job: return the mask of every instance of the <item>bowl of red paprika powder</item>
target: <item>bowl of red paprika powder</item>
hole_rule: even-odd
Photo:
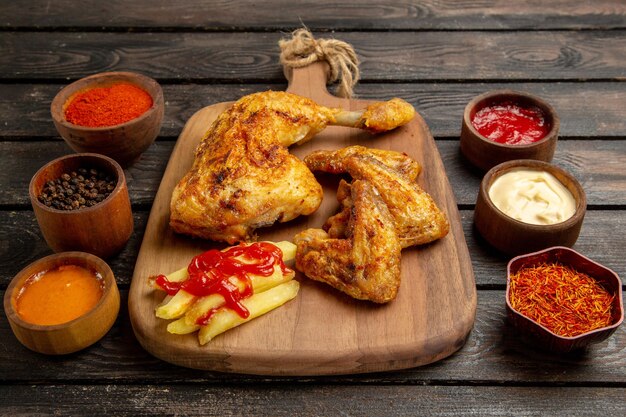
[[[164,112],[164,100],[161,86],[153,79],[144,75],[130,72],[108,72],[97,74],[80,79],[65,87],[56,95],[51,104],[51,113],[57,131],[74,151],[97,153],[109,156],[123,166],[131,165],[155,140],[160,130]]]
[[[525,92],[509,90],[494,90],[478,96],[468,103],[464,111],[460,139],[460,149],[467,160],[482,171],[486,171],[503,162],[519,159],[528,159],[550,162],[555,152],[560,124],[558,116],[553,107],[541,98]]]

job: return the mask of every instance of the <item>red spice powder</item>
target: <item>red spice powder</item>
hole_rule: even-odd
[[[70,102],[65,111],[65,117],[68,122],[85,127],[98,127],[111,126],[124,123],[138,117],[150,109],[153,103],[151,96],[144,90],[134,85],[127,83],[119,83],[108,87],[100,87],[91,89],[76,95]]]
[[[558,263],[544,264],[523,268],[510,277],[509,301],[512,308],[525,316],[547,328],[557,335],[565,337],[573,337],[599,328],[610,326],[612,319],[612,305],[614,297],[594,279],[588,275]]]

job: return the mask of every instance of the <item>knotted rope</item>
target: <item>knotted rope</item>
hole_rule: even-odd
[[[344,41],[332,39],[322,39],[316,40],[308,29],[302,28],[292,32],[292,39],[284,39],[279,41],[279,46],[281,50],[280,61],[284,67],[293,68],[301,68],[318,61],[326,61],[330,68],[330,83],[340,80],[340,84],[336,95],[346,98],[352,97],[354,87],[359,79],[358,58],[352,46]]]

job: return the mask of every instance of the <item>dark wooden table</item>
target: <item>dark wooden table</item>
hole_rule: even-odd
[[[622,326],[611,338],[576,356],[556,356],[522,343],[505,319],[504,298],[506,257],[497,255],[472,228],[473,209],[481,176],[459,154],[460,121],[465,104],[478,93],[497,88],[513,88],[537,94],[553,104],[561,118],[561,132],[554,163],[573,173],[586,189],[589,207],[576,249],[626,277],[626,6],[621,0],[528,2],[382,1],[360,0],[342,3],[326,0],[296,2],[288,0],[203,2],[198,0],[163,2],[72,1],[18,2],[0,1],[0,291],[3,295],[12,276],[29,262],[51,253],[40,233],[28,199],[27,185],[34,172],[49,160],[71,152],[54,129],[48,108],[53,97],[67,83],[92,73],[114,70],[138,71],[155,78],[163,85],[166,102],[165,120],[159,138],[135,165],[126,170],[136,224],[133,236],[122,253],[110,260],[122,293],[123,306],[114,328],[98,343],[82,352],[62,357],[48,357],[27,351],[13,336],[4,314],[0,319],[0,415],[268,415],[277,416],[332,415],[626,415],[626,327]],[[476,277],[478,304],[475,326],[465,346],[450,358],[428,366],[390,373],[321,377],[263,377],[205,372],[179,368],[151,357],[136,343],[126,306],[129,285],[149,211],[172,148],[186,120],[200,108],[253,92],[286,87],[279,62],[277,41],[303,22],[319,37],[334,37],[352,43],[361,59],[362,80],[356,90],[359,98],[378,99],[399,96],[411,102],[425,119],[435,137],[459,206]]]

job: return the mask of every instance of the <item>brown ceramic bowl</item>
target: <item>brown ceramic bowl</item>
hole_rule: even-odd
[[[481,170],[486,171],[494,166],[506,161],[520,159],[532,159],[548,162],[552,160],[556,147],[560,123],[556,111],[548,103],[536,96],[523,92],[508,90],[496,90],[479,95],[467,104],[463,116],[460,140],[460,150],[470,162]],[[486,107],[508,101],[515,103],[523,107],[538,107],[544,115],[546,123],[551,127],[547,135],[538,141],[530,144],[522,145],[501,144],[483,136],[473,127],[472,120],[476,112]]]
[[[136,160],[154,141],[160,130],[164,112],[164,101],[162,89],[156,81],[144,75],[128,72],[105,72],[83,78],[65,87],[56,95],[51,104],[51,112],[54,123],[59,133],[70,147],[77,152],[88,152],[104,154],[114,159],[123,166],[127,166]],[[153,102],[152,107],[138,117],[125,123],[112,126],[100,127],[85,127],[68,122],[65,117],[65,110],[75,95],[90,89],[100,87],[106,87],[121,82],[126,82],[140,87],[151,95]]]
[[[514,255],[540,250],[552,246],[572,246],[578,238],[586,210],[586,198],[585,193],[581,185],[571,174],[556,166],[545,162],[533,160],[516,160],[503,163],[494,167],[484,175],[479,190],[474,215],[474,223],[476,228],[489,244],[505,254]],[[530,224],[513,218],[498,209],[489,196],[489,190],[496,179],[507,172],[519,169],[526,169],[548,172],[558,179],[571,193],[575,201],[575,211],[572,217],[560,223],[545,225]]]
[[[12,330],[19,341],[25,346],[34,351],[46,354],[58,355],[71,353],[82,349],[98,341],[106,334],[113,324],[118,314],[120,305],[120,298],[118,288],[113,274],[109,266],[102,259],[90,254],[78,252],[66,252],[48,256],[32,263],[20,271],[12,280],[4,296],[4,309]],[[20,291],[28,279],[38,273],[54,269],[62,265],[78,265],[95,272],[101,277],[104,283],[103,293],[99,301],[90,311],[75,319],[65,323],[54,325],[36,325],[23,320],[17,313],[17,299]]]
[[[123,169],[111,158],[97,154],[84,153],[68,155],[55,159],[44,166],[32,177],[29,188],[30,200],[41,231],[50,248],[56,252],[71,251],[80,251],[87,252],[106,259],[120,251],[129,239],[133,229],[133,220],[127,186]],[[116,180],[116,186],[108,197],[94,206],[68,211],[46,206],[38,198],[47,182],[61,177],[65,173],[75,171],[81,167],[94,168],[107,173]]]
[[[519,256],[514,258],[508,263],[507,272],[506,304],[508,318],[526,340],[543,348],[554,352],[565,353],[584,348],[591,344],[603,341],[611,335],[623,321],[624,317],[622,295],[622,284],[618,275],[611,270],[593,261],[570,248],[557,246],[540,251]],[[543,263],[551,264],[557,262],[566,265],[595,279],[611,294],[615,295],[612,306],[612,318],[611,325],[572,337],[564,337],[556,334],[513,309],[510,303],[510,277],[524,267],[529,267]]]

